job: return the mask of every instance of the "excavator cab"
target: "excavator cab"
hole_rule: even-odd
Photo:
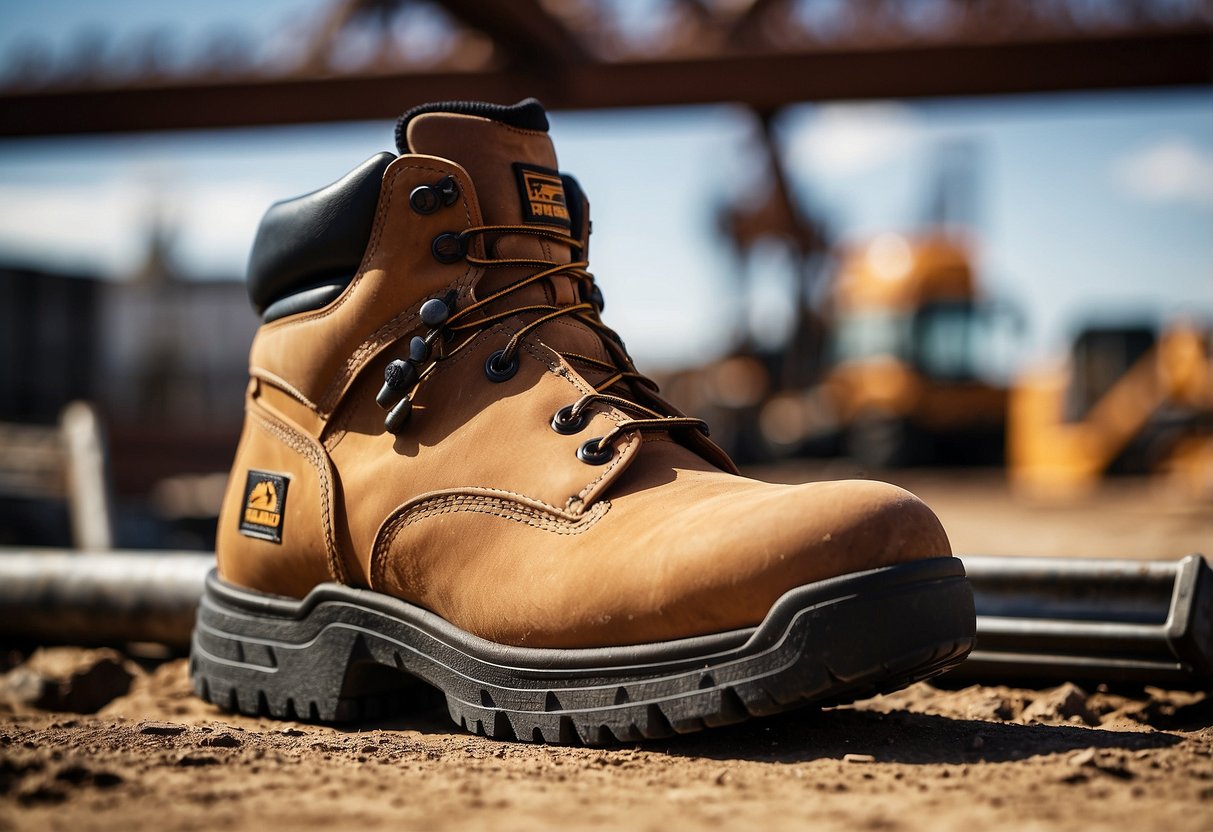
[[[1008,310],[980,299],[967,246],[955,237],[934,234],[915,237],[886,234],[844,257],[835,286],[829,368],[822,385],[834,407],[844,450],[863,465],[874,468],[943,460],[950,462],[996,462],[1000,457],[1006,390],[997,381],[996,343],[1007,330]]]

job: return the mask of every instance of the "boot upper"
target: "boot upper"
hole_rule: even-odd
[[[947,539],[934,515],[908,492],[876,482],[780,486],[744,479],[694,421],[677,412],[635,371],[620,339],[601,321],[600,289],[587,270],[588,206],[574,180],[561,176],[539,103],[524,102],[511,109],[459,104],[422,108],[401,119],[401,155],[383,165],[362,259],[346,278],[330,255],[323,274],[294,277],[299,292],[320,290],[300,309],[262,324],[251,350],[246,423],[226,495],[217,544],[221,576],[240,585],[297,597],[328,579],[382,591],[428,608],[469,632],[503,643],[559,647],[603,646],[672,639],[756,625],[776,598],[796,586],[854,571],[949,553]],[[385,425],[385,380],[408,366],[407,417],[390,432]],[[278,484],[278,515],[250,513],[251,487],[268,479]],[[422,319],[422,306],[439,299],[450,316],[436,328]],[[275,254],[301,271],[297,253]],[[265,292],[262,307],[281,302]]]

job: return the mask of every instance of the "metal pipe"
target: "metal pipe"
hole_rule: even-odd
[[[967,660],[948,676],[969,681],[1059,682],[1064,681],[1149,683],[1208,689],[1213,681],[1213,571],[1202,556],[1194,554],[1174,562],[1137,560],[968,556],[963,558],[973,589],[977,614],[977,647]]]
[[[127,642],[157,642],[179,649],[187,648],[205,577],[216,561],[211,553],[116,551],[91,553],[32,549],[0,550],[0,637],[49,643],[108,644]]]

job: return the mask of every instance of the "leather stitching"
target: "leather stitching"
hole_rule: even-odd
[[[327,461],[305,436],[266,414],[250,407],[248,411],[249,418],[259,427],[308,460],[316,471],[320,487],[322,503],[322,523],[325,535],[325,542],[330,576],[339,583],[348,583],[344,565],[336,547],[332,519],[332,493]]]
[[[396,539],[408,526],[429,518],[463,512],[486,514],[525,524],[541,530],[564,535],[578,535],[593,527],[609,510],[611,505],[609,501],[600,501],[590,511],[575,518],[557,508],[513,492],[492,490],[496,493],[447,493],[402,506],[380,531],[372,555],[371,573],[373,589],[383,588],[389,555]],[[514,496],[537,504],[533,506],[515,501]]]
[[[314,412],[317,412],[317,406],[304,394],[280,376],[262,368],[256,367],[250,367],[249,372],[250,377],[260,380],[280,390]]]

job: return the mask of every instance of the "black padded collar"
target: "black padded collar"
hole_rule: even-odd
[[[548,132],[549,125],[543,105],[536,98],[528,98],[511,105],[501,105],[483,102],[463,101],[439,102],[420,105],[409,110],[400,117],[397,123],[395,135],[398,152],[403,154],[411,152],[407,142],[407,126],[414,117],[429,113],[447,113],[476,116],[491,119],[521,129]]]

